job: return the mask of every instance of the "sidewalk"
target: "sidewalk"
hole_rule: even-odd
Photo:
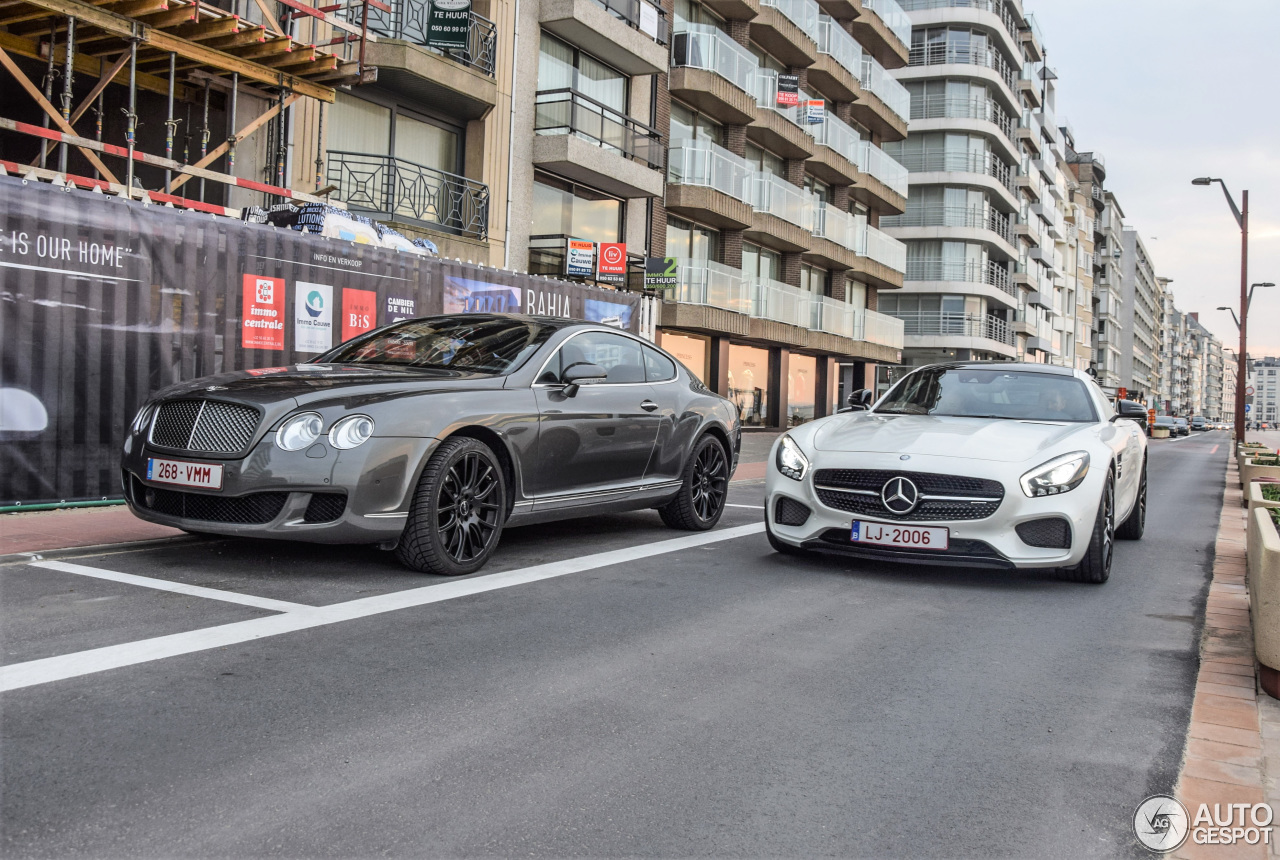
[[[14,554],[136,542],[175,537],[185,534],[179,530],[146,522],[134,516],[124,504],[116,506],[66,509],[25,513],[0,514],[0,557]],[[744,435],[740,462],[733,482],[764,479],[765,473],[765,459],[778,432],[751,432]]]
[[[1229,463],[1201,647],[1201,659],[1181,773],[1175,793],[1194,821],[1201,802],[1213,809],[1215,804],[1268,802],[1274,812],[1280,813],[1280,704],[1258,689],[1247,591],[1245,583],[1246,517],[1235,457]],[[1196,858],[1280,858],[1280,845],[1222,845],[1194,844],[1190,838],[1171,856],[1185,860]],[[1280,821],[1272,833],[1280,836]]]

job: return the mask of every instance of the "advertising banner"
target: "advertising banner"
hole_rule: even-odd
[[[595,243],[588,241],[568,239],[566,243],[565,274],[571,276],[580,276],[589,277],[594,274]]]
[[[678,283],[678,257],[647,257],[645,261],[644,286],[649,289],[670,289],[676,287]]]
[[[441,49],[466,49],[468,46],[472,5],[471,0],[429,0],[427,28],[427,47]]]
[[[285,289],[283,279],[245,274],[243,278],[242,347],[248,349],[284,350],[284,297]]]
[[[800,103],[798,91],[799,83],[799,76],[792,74],[778,74],[777,82],[776,104],[782,106],[795,106]]]
[[[594,320],[638,332],[640,295],[432,258],[236,220],[0,177],[0,507],[50,502],[120,498],[119,459],[126,429],[150,394],[175,383],[228,371],[252,371],[265,376],[316,357],[325,335],[332,342],[397,318],[453,312],[501,311]],[[299,322],[328,319],[328,329]],[[349,314],[369,317],[352,326]]]
[[[295,286],[294,333],[294,347],[297,352],[312,353],[326,352],[333,347],[333,289],[329,285],[298,281]]]
[[[806,122],[809,124],[820,124],[824,122],[826,113],[825,104],[825,100],[815,100],[811,99],[806,101]]]
[[[626,243],[600,243],[599,247],[597,281],[605,283],[621,284],[625,282],[627,266]]]

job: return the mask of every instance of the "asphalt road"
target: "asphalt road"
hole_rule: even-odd
[[[1119,544],[1111,582],[1088,587],[1037,574],[887,566],[832,559],[794,560],[772,554],[761,532],[665,552],[653,544],[677,537],[650,512],[509,531],[491,567],[470,581],[488,588],[485,576],[578,559],[559,576],[362,616],[342,604],[384,607],[453,583],[404,571],[379,551],[228,541],[194,542],[67,560],[87,567],[337,611],[336,620],[272,634],[276,610],[25,565],[2,566],[4,664],[89,652],[65,662],[84,674],[13,689],[3,696],[1,851],[5,857],[462,856],[1145,856],[1129,832],[1133,809],[1145,796],[1172,788],[1186,730],[1229,440],[1216,431],[1152,444],[1150,517],[1144,541]],[[264,637],[170,656],[163,650],[217,624]],[[734,487],[723,529],[759,523],[762,485]],[[149,639],[137,664],[94,672],[98,649]],[[595,558],[600,552],[639,547],[648,551]]]

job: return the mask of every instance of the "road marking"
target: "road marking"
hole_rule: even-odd
[[[516,586],[757,534],[764,530],[763,522],[698,534],[514,570],[364,598],[328,606],[302,607],[272,616],[0,667],[0,693],[17,689],[236,644],[259,639]]]
[[[1215,444],[1209,453],[1211,455],[1216,453],[1219,449],[1220,445],[1216,444]]]
[[[278,612],[288,612],[312,608],[306,605],[243,594],[229,591],[185,584],[58,561],[33,561],[30,566],[48,569],[198,597],[235,603]]]
[[[726,507],[730,507],[747,509],[760,510],[764,510],[764,506],[760,505],[729,504],[726,504]]]

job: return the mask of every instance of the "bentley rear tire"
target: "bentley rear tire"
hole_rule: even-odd
[[[665,524],[671,528],[693,531],[705,531],[715,526],[723,513],[727,498],[729,475],[729,462],[722,444],[713,435],[704,435],[697,443],[685,468],[681,486],[674,499],[657,509]]]
[[[467,575],[483,567],[497,546],[504,526],[506,509],[506,491],[504,470],[495,453],[483,443],[471,438],[455,437],[442,442],[430,458],[419,481],[404,532],[395,550],[397,558],[408,567],[422,572],[448,576]]]

